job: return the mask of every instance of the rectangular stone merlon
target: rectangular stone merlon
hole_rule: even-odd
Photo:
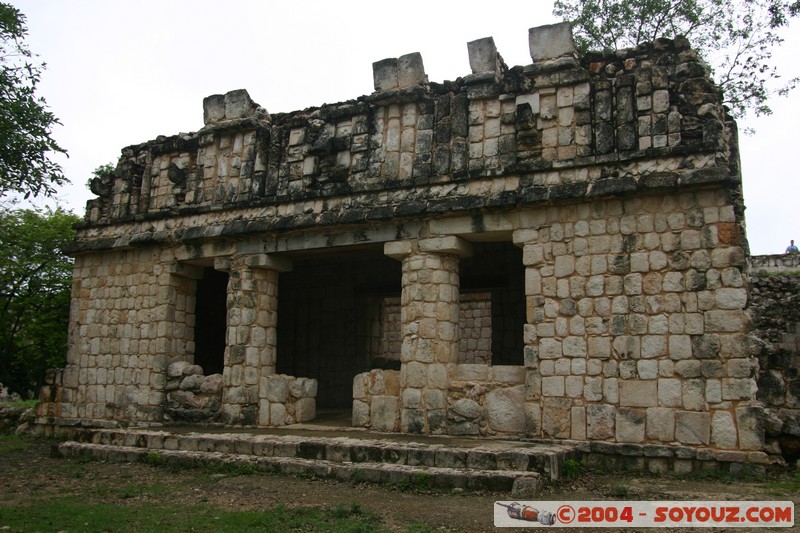
[[[206,125],[211,124],[225,119],[225,96],[220,94],[215,95],[211,95],[203,99],[204,123]]]
[[[244,89],[238,89],[226,93],[224,97],[225,111],[225,118],[229,120],[248,117],[253,115],[257,106],[250,97],[248,92]]]
[[[498,74],[499,68],[498,53],[492,36],[472,41],[467,43],[470,67],[473,74],[482,74],[487,73]]]
[[[529,45],[531,58],[535,62],[558,58],[564,56],[570,56],[576,53],[576,49],[573,37],[571,24],[568,21],[556,24],[541,26],[529,29]]]
[[[203,99],[204,117],[204,125],[210,125],[226,120],[238,119],[255,116],[259,106],[251,98],[245,89],[237,89],[229,92],[223,95],[211,95]]]
[[[399,57],[397,61],[397,66],[398,88],[401,89],[417,85],[421,85],[427,83],[427,77],[425,73],[422,58],[420,53],[416,52],[415,53],[407,54]]]
[[[467,241],[461,238],[454,236],[444,236],[425,239],[419,241],[420,251],[456,255],[460,257],[466,257],[471,256],[473,252],[471,244]]]
[[[389,257],[394,259],[401,260],[413,252],[413,245],[411,240],[404,240],[402,241],[393,241],[384,243],[384,254]]]
[[[374,89],[378,92],[383,92],[397,89],[398,85],[398,62],[397,58],[388,58],[373,63],[373,71]]]
[[[287,258],[272,254],[259,254],[255,255],[246,256],[245,263],[246,265],[252,268],[261,268],[269,270],[273,270],[279,272],[290,272],[293,268],[293,264],[291,260]]]

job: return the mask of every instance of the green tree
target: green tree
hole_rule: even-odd
[[[796,77],[782,83],[780,74],[771,62],[773,52],[783,41],[778,30],[788,25],[791,18],[800,14],[800,0],[555,0],[553,14],[573,23],[577,45],[583,51],[590,49],[606,49],[619,50],[662,37],[673,38],[679,35],[687,37],[692,45],[711,66],[716,81],[723,91],[725,103],[735,117],[742,117],[752,110],[757,116],[772,114],[767,101],[774,94],[786,95],[800,80]]]
[[[27,34],[24,15],[10,4],[0,3],[0,198],[11,192],[26,196],[52,196],[56,191],[55,187],[67,182],[60,165],[50,159],[53,153],[67,154],[52,137],[51,129],[60,121],[47,108],[44,98],[37,97],[36,90],[46,64],[37,62],[24,41]]]
[[[73,225],[79,221],[78,217],[62,210],[41,210],[0,208],[0,248],[3,252],[0,258],[0,382],[26,398],[43,384],[46,369],[64,366],[67,348],[67,337],[72,275],[72,260],[61,251],[74,237]]]

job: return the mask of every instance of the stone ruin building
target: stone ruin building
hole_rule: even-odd
[[[625,453],[633,443],[659,454],[765,464],[778,450],[765,448],[765,407],[756,397],[757,350],[750,335],[748,258],[736,128],[704,63],[684,38],[662,39],[623,52],[577,54],[567,23],[530,29],[531,65],[508,68],[489,37],[467,43],[471,75],[441,83],[429,82],[418,52],[373,63],[374,92],[355,100],[288,113],[268,114],[242,89],[204,99],[204,128],[124,148],[113,178],[92,182],[94,194],[70,252],[75,258],[68,366],[51,374],[38,422],[59,427],[157,426],[184,423],[261,427],[311,421],[319,410],[352,409],[352,424],[384,432],[517,437],[538,440],[585,442]]]

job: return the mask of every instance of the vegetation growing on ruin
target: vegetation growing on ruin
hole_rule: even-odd
[[[790,19],[800,14],[800,0],[741,0],[737,1],[707,0],[555,0],[553,14],[572,22],[578,47],[583,51],[608,49],[617,50],[664,38],[686,37],[701,57],[710,63],[714,77],[724,96],[724,103],[729,106],[734,116],[741,117],[752,111],[756,116],[772,114],[768,100],[775,95],[785,95],[797,86],[800,79],[791,73],[779,72],[772,62],[772,54],[784,42],[779,31],[789,25]]]

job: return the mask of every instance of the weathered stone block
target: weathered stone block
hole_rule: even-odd
[[[628,442],[636,443],[644,441],[645,429],[645,411],[641,409],[626,408],[622,407],[617,410],[616,415],[615,427],[616,427],[615,435],[618,442]]]
[[[201,383],[199,388],[201,393],[208,394],[217,394],[222,391],[222,387],[223,379],[222,374],[211,374],[213,375],[206,376]]]
[[[191,366],[192,364],[186,361],[179,361],[169,365],[167,368],[167,376],[170,378],[176,378],[184,376],[183,372],[185,368]]]
[[[570,438],[571,423],[570,412],[572,400],[565,398],[543,398],[542,427],[543,436],[547,438]]]
[[[529,28],[529,42],[530,54],[533,61],[537,62],[560,57],[573,55],[576,51],[571,26],[568,22]]]
[[[578,440],[585,440],[587,432],[586,429],[586,414],[585,407],[571,407],[571,439]]]
[[[494,375],[494,381],[505,384],[519,384],[524,383],[526,370],[524,366],[498,365],[490,367]]]
[[[270,420],[271,424],[276,426],[285,425],[290,422],[287,419],[287,414],[286,409],[284,404],[280,403],[270,403]]]
[[[455,369],[455,381],[487,381],[489,373],[489,366],[485,364],[458,364]]]
[[[727,449],[735,449],[737,446],[737,432],[734,418],[731,413],[724,411],[714,411],[711,422],[711,443],[718,448]]]
[[[678,411],[676,414],[676,424],[675,437],[680,443],[687,444],[708,444],[710,440],[710,414],[706,412],[700,412]]]
[[[282,375],[274,375],[266,377],[266,389],[264,392],[265,398],[271,402],[283,403],[287,401],[289,396],[289,390],[287,377]]]
[[[472,41],[467,43],[469,58],[469,63],[473,74],[490,73],[497,74],[498,66],[498,55],[496,46],[492,37],[488,37]]]
[[[225,117],[225,96],[221,94],[207,96],[203,101],[204,120],[204,124],[208,125],[223,120]]]
[[[647,438],[664,442],[670,442],[674,440],[675,426],[675,410],[661,407],[655,407],[646,409],[646,434]]]
[[[706,409],[705,396],[705,387],[706,383],[704,379],[687,379],[683,381],[682,386],[683,408],[687,410],[691,410],[702,411]]]
[[[722,380],[722,396],[723,400],[748,400],[752,398],[756,388],[755,381],[751,378],[727,378]]]
[[[595,440],[607,440],[614,436],[615,432],[615,414],[616,408],[610,405],[596,404],[591,404],[586,407],[587,431],[587,438]]]
[[[745,450],[761,450],[764,446],[764,413],[762,408],[752,406],[736,407],[736,417],[739,441],[739,448]]]
[[[450,408],[451,415],[471,420],[479,418],[482,413],[483,409],[478,402],[467,398],[463,398],[456,401]]]
[[[369,373],[365,372],[365,373],[356,374],[353,379],[352,395],[354,399],[361,399],[366,398],[367,390],[367,382]]]
[[[253,115],[256,107],[257,107],[250,97],[247,91],[243,89],[228,92],[224,95],[225,115],[225,119],[236,119],[248,117]]]
[[[370,412],[370,421],[372,429],[380,431],[386,431],[388,432],[395,431],[399,420],[399,411],[398,398],[394,396],[376,396],[372,398],[372,404]]]
[[[294,402],[294,412],[295,422],[299,423],[313,420],[316,416],[316,400],[312,397],[303,397]]]
[[[373,63],[373,69],[374,89],[378,92],[390,91],[398,88],[398,67],[396,58],[387,58]]]
[[[652,407],[656,406],[658,401],[657,388],[657,381],[620,380],[618,384],[619,388],[620,406],[637,407]]]
[[[370,425],[370,406],[365,402],[358,400],[354,400],[352,410],[352,425],[355,427],[364,427]]]
[[[525,414],[521,407],[524,403],[524,385],[505,388],[499,388],[486,394],[485,401],[485,405],[488,424],[493,430],[506,433],[525,433]]]
[[[427,83],[427,77],[425,73],[421,54],[416,53],[407,54],[399,57],[397,61],[397,70],[398,88],[404,88]]]
[[[565,378],[561,376],[542,377],[542,396],[560,397],[565,395]]]

